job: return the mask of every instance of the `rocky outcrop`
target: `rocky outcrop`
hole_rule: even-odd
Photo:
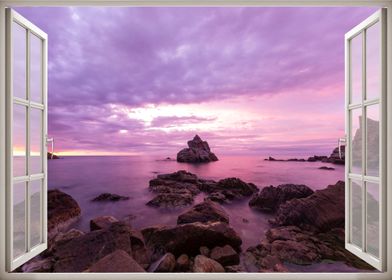
[[[146,272],[126,251],[122,250],[117,250],[105,256],[99,260],[91,266],[84,272],[97,272],[95,273],[104,272],[114,272],[118,273],[123,272]]]
[[[227,178],[221,180],[217,182],[210,180],[204,180],[202,185],[201,190],[209,194],[206,200],[216,201],[214,202],[222,203],[229,202],[233,200],[236,200],[251,196],[258,191],[257,186],[252,183],[246,183],[241,180],[237,178]]]
[[[334,185],[329,185],[326,189],[320,190],[305,198],[299,199],[293,199],[281,205],[278,210],[275,219],[271,220],[273,224],[281,226],[290,225],[295,225],[305,229],[311,228],[317,230],[323,231],[338,227],[344,227],[345,211],[344,213],[345,193],[345,184],[343,181],[339,181]]]
[[[294,161],[295,162],[305,162],[306,160],[302,158],[298,158],[282,159],[277,159],[270,156],[269,157],[264,159],[266,161],[277,161],[290,162]]]
[[[105,229],[109,228],[112,223],[117,222],[118,222],[118,220],[112,216],[100,216],[90,220],[90,231]]]
[[[324,170],[335,170],[335,168],[326,166],[322,166],[317,169]]]
[[[157,261],[150,266],[149,271],[152,272],[173,272],[176,266],[176,259],[174,255],[170,253],[166,253]]]
[[[222,265],[215,261],[202,255],[197,255],[194,261],[193,272],[208,272],[212,273],[217,272],[225,272],[224,267],[223,269]]]
[[[144,229],[142,231],[147,246],[156,252],[158,251],[169,252],[179,257],[182,254],[195,255],[199,252],[199,248],[202,246],[211,247],[229,245],[239,252],[242,241],[238,235],[227,223],[221,222],[212,222],[204,223],[196,222],[194,223],[185,224],[174,226],[157,226]]]
[[[211,201],[206,201],[196,205],[192,208],[184,213],[178,216],[177,224],[183,224],[197,222],[202,222],[202,223],[219,221],[222,222],[229,223],[229,217],[223,208],[218,204]]]
[[[210,258],[220,263],[221,265],[226,266],[235,265],[239,264],[240,260],[239,254],[229,245],[224,245],[226,246],[220,247],[218,246],[212,249],[210,256]]]
[[[60,232],[66,229],[81,216],[81,209],[76,201],[69,195],[57,189],[48,190],[48,238],[51,239]]]
[[[328,162],[336,164],[345,164],[345,146],[341,146],[341,152],[342,154],[340,158],[339,151],[339,147],[336,147],[333,151],[329,157],[326,162]]]
[[[116,194],[107,193],[103,193],[91,200],[95,202],[100,201],[113,201],[128,200],[129,198],[130,197],[118,195]]]
[[[55,159],[59,159],[61,158],[57,155],[53,153],[53,154],[49,152],[47,152],[47,158],[48,160]]]
[[[202,140],[197,134],[193,139],[193,140],[188,141],[188,148],[186,148],[177,153],[177,161],[179,162],[198,163],[202,163],[214,161],[217,161],[218,159],[215,154],[211,152],[210,148],[207,142]]]
[[[312,189],[305,185],[285,184],[275,187],[271,186],[265,187],[257,194],[253,196],[249,203],[249,207],[265,212],[275,212],[281,204],[292,199],[297,198],[302,198],[307,197],[314,193]]]

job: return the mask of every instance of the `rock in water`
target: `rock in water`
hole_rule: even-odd
[[[297,198],[302,198],[307,197],[314,193],[312,189],[311,189],[305,185],[284,184],[276,187],[271,186],[265,187],[249,201],[249,206],[258,210],[265,212],[275,212],[281,204],[292,199]]]
[[[93,199],[91,200],[95,202],[98,201],[112,201],[127,200],[130,198],[126,196],[116,195],[118,194],[105,193],[103,193]]]
[[[146,272],[128,253],[123,250],[117,250],[110,254],[109,254],[102,258],[85,271],[87,272]]]
[[[210,148],[207,142],[202,140],[197,134],[193,139],[193,140],[188,141],[188,148],[186,148],[177,153],[177,162],[199,163],[215,161],[219,160],[215,154],[211,152]]]
[[[221,264],[220,264],[214,260],[213,260],[202,255],[199,255],[195,257],[195,259],[193,269],[194,272],[225,272],[225,271]]]
[[[112,216],[100,216],[90,220],[90,231],[105,229],[109,228],[112,223],[117,222],[118,222],[118,220]]]
[[[213,221],[219,221],[229,223],[229,218],[227,214],[223,208],[218,204],[211,201],[206,201],[196,205],[192,208],[186,212],[180,215],[177,220],[177,224],[183,224],[197,222],[204,222],[202,223]]]
[[[81,209],[76,201],[69,195],[56,189],[48,191],[48,235],[49,239],[53,238],[57,234],[68,227],[79,217],[81,213]]]

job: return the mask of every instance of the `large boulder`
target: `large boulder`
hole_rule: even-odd
[[[85,272],[97,272],[95,273],[104,272],[114,272],[118,273],[123,272],[146,272],[126,251],[122,250],[117,250],[105,256],[89,267]]]
[[[150,248],[154,251],[168,252],[172,253],[176,256],[180,256],[182,254],[186,254],[192,256],[198,254],[200,246],[205,246],[211,248],[218,246],[223,246],[227,244],[233,247],[239,253],[242,241],[238,234],[226,223],[222,222],[210,222],[206,223],[194,222],[196,223],[191,223],[174,226],[159,226],[147,228],[142,230],[146,244]]]
[[[288,200],[286,203],[280,205],[277,212],[275,219],[271,220],[273,224],[281,226],[288,225],[295,225],[307,229],[312,228],[320,231],[324,231],[336,227],[344,227],[345,217],[345,182],[339,181],[334,185],[330,185],[325,189],[316,191],[311,195],[305,198]]]
[[[146,205],[154,207],[165,208],[170,208],[183,207],[189,205],[193,203],[193,196],[189,193],[163,193],[156,196],[151,200],[146,203]]]
[[[229,217],[223,208],[218,204],[211,201],[206,201],[196,205],[192,208],[184,213],[178,216],[177,224],[183,224],[197,222],[201,222],[203,223],[213,221],[218,221],[222,222],[229,223]]]
[[[221,272],[219,273],[225,272],[223,266],[214,260],[213,260],[202,255],[197,255],[195,258],[193,268],[193,272],[213,272]]]
[[[207,142],[202,140],[197,134],[193,139],[193,140],[188,141],[188,148],[182,149],[177,155],[177,162],[199,163],[209,162],[218,160],[217,156],[213,153],[211,151],[209,146]]]
[[[249,202],[249,206],[255,209],[265,212],[275,212],[281,204],[285,202],[294,198],[302,198],[307,197],[314,193],[312,189],[305,185],[286,184],[275,187],[271,186],[265,187],[257,194],[253,196]]]
[[[226,178],[217,182],[209,180],[202,181],[201,190],[208,193],[209,195],[206,200],[211,200],[219,203],[223,203],[239,199],[253,195],[258,190],[257,186],[252,183],[244,183],[241,179],[237,178]]]
[[[69,195],[57,189],[48,190],[48,236],[50,240],[52,238],[60,232],[66,229],[81,216],[81,209],[76,201]]]

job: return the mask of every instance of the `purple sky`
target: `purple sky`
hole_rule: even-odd
[[[64,154],[133,154],[148,153],[172,156],[196,133],[208,141],[217,154],[254,153],[265,155],[299,155],[328,154],[336,146],[337,138],[344,136],[344,34],[375,11],[375,8],[17,8],[19,12],[46,32],[49,38],[49,134],[55,138],[57,150]]]

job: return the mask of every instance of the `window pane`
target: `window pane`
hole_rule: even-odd
[[[362,186],[361,182],[353,180],[351,180],[351,220],[351,243],[352,243],[362,248]]]
[[[366,35],[366,58],[367,62],[366,67],[366,78],[367,92],[366,90],[367,99],[374,99],[380,97],[381,87],[381,34],[380,23],[378,22],[367,30]]]
[[[379,257],[379,235],[380,231],[379,218],[379,184],[370,183],[366,183],[367,187],[367,252],[368,252],[376,257]]]
[[[41,217],[41,190],[42,180],[35,180],[30,183],[30,219],[30,227],[31,234],[30,238],[31,242],[31,247],[32,247],[41,243],[41,222],[42,224]]]
[[[31,34],[30,41],[30,51],[31,55],[30,60],[30,96],[31,100],[35,102],[42,103],[42,43],[41,39],[37,37],[33,34]]]
[[[13,61],[13,95],[21,98],[26,99],[26,39],[26,30],[17,23],[13,22],[12,27]]]
[[[351,104],[357,104],[361,103],[362,99],[362,69],[363,65],[362,60],[363,53],[362,46],[363,39],[362,38],[362,33],[355,37],[351,41],[351,63],[350,67],[351,71]]]
[[[42,144],[42,121],[43,111],[36,109],[32,108],[30,112],[31,116],[30,123],[30,150],[31,148],[30,155],[31,155],[30,160],[30,174],[42,173],[42,150],[41,152]]]
[[[25,212],[25,190],[26,183],[18,183],[13,186],[13,253],[14,259],[24,253],[25,253]]]
[[[26,120],[27,108],[24,106],[14,104],[13,109],[13,177],[26,175]]]
[[[351,117],[351,162],[350,171],[351,173],[362,174],[362,124],[361,126],[362,120],[362,109],[355,109],[350,111]]]
[[[367,130],[366,134],[367,144],[366,143],[367,149],[366,161],[367,163],[367,170],[366,174],[372,176],[379,176],[379,139],[380,141],[379,134],[379,116],[380,112],[379,109],[379,105],[374,105],[366,108],[366,122]]]

